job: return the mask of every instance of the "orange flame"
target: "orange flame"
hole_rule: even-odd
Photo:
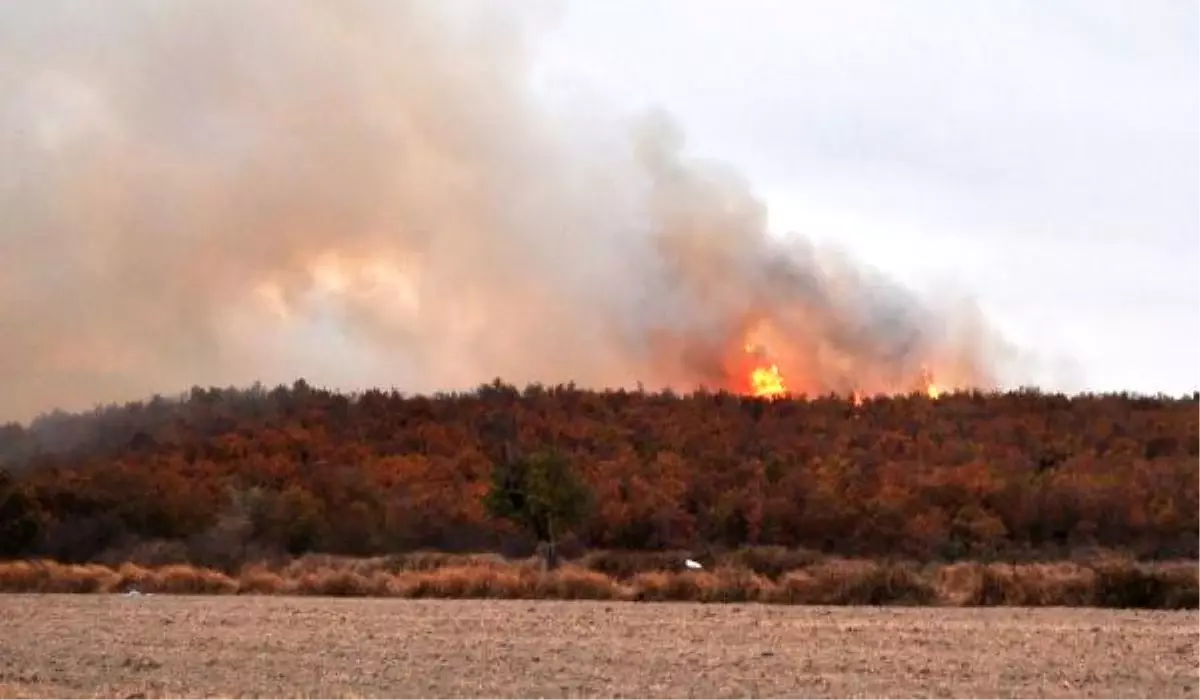
[[[779,397],[787,394],[787,388],[783,377],[776,364],[769,361],[769,356],[764,345],[752,339],[747,339],[743,347],[744,351],[753,358],[754,364],[748,376],[750,393],[755,397],[770,398]]]
[[[922,368],[922,381],[924,385],[925,393],[932,399],[937,399],[944,393],[943,388],[935,382],[931,373],[926,368]]]
[[[752,370],[750,377],[750,384],[752,392],[755,396],[768,398],[782,396],[787,392],[785,383],[776,365],[772,364],[766,367],[757,367]]]
[[[767,398],[779,398],[789,394],[789,385],[775,360],[775,355],[768,349],[781,339],[771,332],[771,326],[761,324],[745,334],[742,346],[745,355],[742,360],[734,360],[730,367],[734,376],[740,375],[746,378],[739,390],[756,397]],[[913,386],[911,377],[906,381],[874,388],[874,395],[887,394],[898,394],[917,391],[934,400],[944,397],[950,387],[936,381],[933,373],[928,366],[921,366],[917,385]],[[871,387],[856,386],[849,394],[849,401],[856,408],[862,407],[867,397],[871,395]],[[800,376],[799,384],[804,385],[804,377]]]

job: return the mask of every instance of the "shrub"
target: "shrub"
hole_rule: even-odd
[[[799,575],[795,573],[786,575],[784,583],[792,602],[825,605],[929,605],[938,601],[934,585],[909,564],[888,563],[884,564],[866,561],[830,560],[809,568]]]
[[[918,569],[910,564],[832,559],[782,573],[775,581],[749,567],[721,565],[710,571],[640,571],[624,581],[584,566],[568,564],[547,573],[536,559],[505,563],[483,555],[420,555],[406,560],[305,557],[274,570],[265,563],[245,567],[233,578],[219,571],[182,564],[146,568],[127,561],[115,570],[100,564],[72,565],[46,560],[0,562],[0,592],[105,593],[136,589],[146,592],[186,594],[291,594],[357,597],[518,598],[712,602],[717,603],[756,602],[827,605],[1084,606],[1129,608],[1188,609],[1200,608],[1200,571],[1194,562],[1149,565],[1112,557],[1086,565],[1076,562],[1013,564],[964,562]],[[623,570],[675,555],[659,553],[643,559],[623,554],[601,553],[591,563]]]
[[[587,553],[580,562],[584,567],[619,580],[630,580],[640,574],[658,571],[678,571],[683,568],[685,559],[690,558],[690,554],[682,551],[654,552],[617,550],[603,550]]]
[[[1095,587],[1094,604],[1100,607],[1168,609],[1196,608],[1200,597],[1196,565],[1164,565],[1157,567],[1149,567],[1126,561],[1099,563],[1095,569]]]
[[[740,549],[722,558],[720,563],[731,568],[747,569],[761,576],[776,580],[788,572],[799,570],[820,562],[822,558],[820,553],[804,549],[790,549],[779,546],[758,546]]]

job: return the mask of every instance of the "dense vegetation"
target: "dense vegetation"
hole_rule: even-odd
[[[748,602],[832,605],[1055,606],[1169,609],[1196,609],[1200,601],[1200,582],[1194,562],[1144,564],[1105,556],[1082,562],[1016,564],[967,562],[918,566],[910,563],[813,557],[801,562],[794,551],[752,547],[709,561],[710,571],[681,570],[675,553],[593,552],[552,571],[531,560],[508,560],[492,555],[418,553],[369,558],[342,558],[311,554],[284,562],[248,564],[233,574],[185,564],[159,566],[84,564],[63,564],[51,561],[0,561],[0,593],[138,593],[297,595],[418,598],[586,599],[638,601]]]
[[[688,395],[531,386],[522,391],[496,382],[471,393],[425,397],[373,391],[350,396],[313,388],[301,381],[288,388],[194,389],[186,396],[41,417],[29,425],[0,425],[0,558],[46,557],[64,562],[109,561],[185,562],[232,571],[246,561],[315,552],[362,556],[425,549],[530,553],[531,536],[490,515],[484,503],[498,461],[549,450],[566,458],[589,489],[589,512],[576,529],[575,548],[704,552],[766,544],[853,557],[929,560],[1059,559],[1092,548],[1120,550],[1141,559],[1196,558],[1198,545],[1198,397],[1066,396],[1027,391],[999,394],[912,395],[866,400],[860,407],[838,396],[768,401],[709,391]]]

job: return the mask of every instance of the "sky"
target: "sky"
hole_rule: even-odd
[[[190,387],[309,382],[346,391],[381,385],[412,393],[470,389],[498,377],[507,382],[750,391],[757,373],[774,367],[794,394],[888,394],[938,386],[1183,394],[1200,388],[1200,5],[1185,1],[1031,0],[371,0],[282,4],[268,0],[42,0],[0,7],[0,421],[183,392]]]
[[[1037,353],[1056,384],[1070,390],[1182,393],[1200,387],[1200,16],[1195,2],[1025,1],[729,0],[571,1],[539,48],[539,81],[546,94],[669,110],[686,129],[688,148],[738,167],[766,202],[772,233],[796,231],[839,246],[916,289],[970,297],[1012,341]]]

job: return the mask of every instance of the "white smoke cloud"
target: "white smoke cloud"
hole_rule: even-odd
[[[926,364],[953,383],[991,385],[1003,346],[979,320],[966,325],[845,259],[830,260],[804,240],[783,244],[766,235],[766,208],[732,169],[688,158],[682,134],[663,113],[628,120],[547,107],[531,84],[532,49],[557,12],[555,5],[409,2],[272,3],[264,0],[78,3],[53,0],[0,8],[0,287],[0,419],[175,391],[194,385],[290,381],[298,376],[333,386],[386,385],[413,391],[471,387],[497,376],[514,383],[574,381],[587,386],[743,387],[742,346],[754,328],[769,328],[770,350],[797,391],[909,389]]]

